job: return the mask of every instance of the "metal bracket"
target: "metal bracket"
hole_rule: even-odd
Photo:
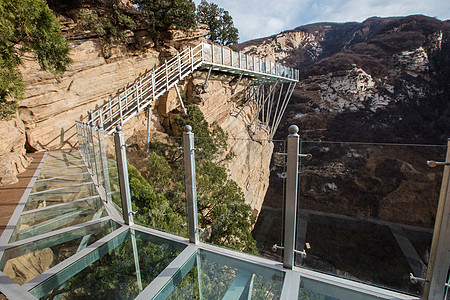
[[[284,249],[284,247],[282,246],[280,246],[276,244],[275,243],[272,247],[272,251],[275,252],[279,249]]]
[[[427,161],[427,165],[434,168],[435,167],[439,165],[447,166],[450,165],[450,162],[438,162],[431,160],[429,161]]]
[[[416,284],[420,281],[421,282],[429,282],[429,280],[423,278],[417,277],[414,276],[413,273],[410,273],[409,279],[412,284]]]
[[[298,154],[298,156],[302,158],[302,157],[308,159],[306,160],[311,160],[312,158],[312,154]],[[275,152],[273,156],[277,158],[283,156],[287,156],[287,153]]]
[[[294,252],[301,255],[302,258],[306,258],[307,255],[305,250],[300,250],[302,251],[294,249]],[[272,251],[275,252],[279,249],[284,249],[284,247],[282,246],[280,246],[276,244],[275,243],[272,247]]]
[[[294,248],[294,252],[298,254],[300,254],[303,259],[307,257],[306,251],[304,250],[299,251],[301,250],[295,250]]]

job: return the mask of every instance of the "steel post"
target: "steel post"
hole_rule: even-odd
[[[152,110],[151,112],[152,107],[151,103],[148,107],[148,115],[147,132],[147,139],[146,152],[148,153],[150,148],[151,134],[151,122]]]
[[[124,139],[124,135],[121,126],[117,126],[114,138],[116,154],[119,180],[120,190],[122,205],[123,216],[125,224],[130,225],[134,225],[133,218],[131,202],[131,196],[129,183],[127,163],[126,154],[126,147]]]
[[[299,156],[299,137],[298,133],[299,129],[296,125],[291,125],[289,128],[289,134],[287,140],[287,165],[286,194],[285,217],[284,248],[283,268],[293,269],[295,254],[294,256],[296,227],[297,207],[298,177],[298,168],[299,164],[298,160]]]
[[[183,135],[184,163],[185,171],[185,183],[186,189],[187,207],[188,219],[189,241],[192,243],[197,244],[199,240],[198,227],[197,202],[196,182],[195,163],[194,135],[192,132],[192,127],[189,125],[185,125],[185,132]]]
[[[447,279],[450,261],[450,239],[448,238],[450,234],[450,166],[444,165],[443,175],[440,194],[437,211],[431,248],[426,279],[429,280],[425,283],[424,292],[424,299],[444,299],[445,287]],[[446,162],[450,162],[450,138],[447,143],[447,149]]]

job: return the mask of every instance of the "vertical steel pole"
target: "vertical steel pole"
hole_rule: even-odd
[[[152,108],[152,104],[149,104],[148,107],[148,116],[147,133],[147,141],[146,152],[148,153],[150,148],[151,130],[151,118],[152,114],[151,110]]]
[[[124,139],[124,135],[121,126],[117,126],[114,138],[118,170],[120,190],[121,195],[123,216],[125,224],[130,225],[134,225],[133,219],[131,201],[131,196],[129,183],[127,163],[126,154],[126,147]]]
[[[298,133],[299,129],[296,125],[291,125],[289,128],[289,134],[287,140],[287,168],[286,191],[285,220],[284,252],[283,265],[284,268],[293,269],[294,263],[294,257],[296,227],[297,205],[298,175],[298,170],[299,162],[298,164],[299,152],[299,137]]]
[[[444,299],[445,287],[447,279],[447,274],[449,269],[450,255],[450,241],[449,237],[450,233],[450,166],[444,166],[441,188],[434,229],[426,279],[430,281],[425,283],[424,292],[424,299]],[[446,162],[450,162],[450,138],[447,142],[447,147]]]
[[[193,128],[189,125],[185,125],[185,132],[183,135],[184,161],[185,173],[186,197],[187,201],[188,227],[189,231],[189,241],[192,243],[197,244],[199,240],[198,227],[197,204],[196,179],[195,167],[194,134],[191,132]]]
[[[107,159],[105,143],[104,138],[104,130],[102,125],[101,123],[98,130],[98,134],[100,153],[101,162],[103,173],[104,181],[104,185],[106,196],[106,202],[110,202],[111,200],[111,191],[108,165],[107,163]]]

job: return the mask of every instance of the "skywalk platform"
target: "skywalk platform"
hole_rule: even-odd
[[[338,299],[413,299],[409,296],[303,269],[287,270],[278,262],[202,243],[192,244],[188,239],[138,225],[125,225],[116,207],[100,196],[95,177],[91,177],[92,170],[83,161],[79,151],[59,151],[46,153],[36,170],[8,225],[0,239],[0,291],[9,299],[69,299],[73,298],[96,299],[172,299],[201,298],[198,293],[220,299],[259,299],[257,295],[265,295],[272,299],[293,299],[308,294],[325,295]],[[110,168],[111,174],[116,166],[111,163]]]

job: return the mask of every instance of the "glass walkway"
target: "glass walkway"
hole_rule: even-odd
[[[83,159],[83,150],[47,152],[43,158],[0,240],[0,291],[9,299],[325,299],[420,299],[410,294],[366,284],[355,278],[348,279],[345,275],[318,271],[296,260],[296,264],[291,270],[278,261],[231,250],[200,242],[192,243],[189,239],[131,223],[127,226],[121,211],[118,173],[120,169],[114,159],[103,157],[107,160],[108,178],[95,171],[95,164],[100,165],[101,154],[93,150],[93,163]],[[317,223],[316,234],[340,218],[335,214],[307,210],[298,217],[310,219],[310,229]],[[323,153],[333,145],[320,145],[304,144],[312,152]],[[356,218],[341,218],[340,222],[362,224]],[[311,240],[306,231],[303,235],[298,233],[301,239]],[[109,182],[108,192],[100,187]],[[331,185],[325,188],[333,189]]]

